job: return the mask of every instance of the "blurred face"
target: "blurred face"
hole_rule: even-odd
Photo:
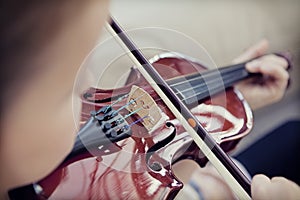
[[[44,69],[39,73],[34,75],[31,80],[27,81],[26,85],[22,91],[18,90],[15,95],[17,99],[5,115],[2,125],[1,146],[0,144],[1,152],[1,175],[0,179],[2,187],[10,188],[22,184],[38,180],[50,173],[63,159],[67,155],[71,149],[75,138],[75,124],[73,116],[72,103],[72,90],[77,70],[78,70],[82,61],[92,48],[99,36],[100,31],[106,20],[108,4],[107,1],[86,1],[80,12],[68,17],[63,23],[61,28],[56,36],[47,42],[43,50],[37,53],[36,58],[32,59],[31,64]]]

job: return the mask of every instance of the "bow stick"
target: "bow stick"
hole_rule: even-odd
[[[115,38],[119,44],[123,47],[125,51],[130,50],[129,56],[136,65],[136,66],[140,72],[157,93],[177,119],[178,119],[200,149],[209,160],[223,177],[228,184],[239,199],[251,199],[251,188],[250,181],[241,171],[207,132],[202,126],[198,120],[183,103],[151,64],[124,31],[116,21],[111,16],[110,21],[110,25],[106,26],[108,30],[113,36],[117,35]]]

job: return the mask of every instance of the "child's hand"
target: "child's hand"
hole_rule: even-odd
[[[256,79],[248,79],[237,84],[236,86],[242,93],[247,101],[250,105],[252,109],[256,109],[276,102],[280,100],[283,96],[285,92],[289,79],[289,75],[287,71],[288,63],[285,59],[279,56],[273,55],[269,55],[263,56],[265,54],[268,48],[268,42],[265,40],[263,40],[251,47],[247,50],[238,58],[234,60],[235,63],[242,62],[261,56],[260,58],[253,60],[246,64],[246,68],[249,72],[256,73],[260,73],[264,76],[258,80]]]

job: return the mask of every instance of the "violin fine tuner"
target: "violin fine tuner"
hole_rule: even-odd
[[[87,150],[92,154],[97,156],[98,152],[103,149],[103,146],[112,144],[122,140],[131,136],[132,132],[130,127],[127,122],[124,118],[118,111],[113,109],[111,105],[100,108],[98,111],[91,111],[90,118],[80,130],[77,135],[75,144],[72,151],[66,159],[67,159],[75,154],[81,153],[86,150]]]

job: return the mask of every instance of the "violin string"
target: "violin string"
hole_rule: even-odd
[[[191,90],[195,90],[195,91],[194,95],[186,97],[180,100],[184,101],[188,100],[188,99],[196,97],[200,95],[200,96],[208,92],[207,87],[204,86],[210,84],[214,82],[220,82],[213,79],[210,81],[205,82],[202,77],[197,77],[186,81],[182,81],[175,84],[170,84],[170,86],[179,85],[178,83],[183,84],[191,81],[192,80],[201,80],[199,84],[197,84],[197,86],[188,88],[179,92],[175,92],[175,94],[177,94],[187,92]],[[137,100],[143,97],[146,93],[144,93],[144,94],[136,98],[131,100],[126,104],[119,108],[118,110],[114,111],[114,113],[118,113],[119,112],[136,101]],[[140,107],[124,116],[124,120],[125,119],[131,116],[144,108]],[[224,85],[227,83],[233,81],[230,79],[225,80],[227,76],[232,76],[232,73],[225,73],[225,75],[223,75]],[[125,98],[129,96],[129,94],[127,94],[119,98],[113,103],[109,106],[111,107]],[[143,117],[142,117],[135,121],[132,125],[133,125],[139,122],[148,117],[150,117],[151,116],[147,115]],[[219,88],[219,85],[214,85],[216,86],[211,86],[209,89],[214,91],[215,90]],[[155,91],[151,91],[153,92],[147,93],[150,95],[155,93]],[[161,100],[161,98],[159,98],[154,101],[157,102]],[[201,91],[199,92],[195,92],[198,90],[197,89]],[[161,106],[165,108],[167,106]],[[147,104],[148,105],[151,103]]]
[[[122,106],[117,110],[113,112],[113,114],[117,113],[124,109],[125,108],[130,105],[137,100],[143,97],[146,93],[142,94],[144,95],[141,95],[138,97],[129,101],[129,102]],[[134,114],[143,109],[143,107],[141,107],[129,113],[123,117],[124,120]],[[148,115],[145,116],[140,118],[133,122],[129,125],[127,126],[130,127],[135,124],[137,124],[137,123],[142,121],[143,120],[148,117],[151,117]],[[110,105],[109,107],[111,107],[117,103],[123,100],[124,98],[130,96],[127,94],[121,97],[117,100],[111,104]],[[146,106],[150,105],[151,101],[150,103],[146,104]],[[157,112],[158,112],[158,110],[154,111]],[[106,111],[108,109],[107,107]]]
[[[139,108],[131,112],[126,115],[121,119],[116,120],[120,122],[121,122],[121,121],[126,119],[132,115],[136,113],[142,109],[142,107]]]
[[[133,102],[134,102],[139,99],[147,93],[144,93],[144,94],[134,99],[133,99],[123,106],[121,107],[116,111],[114,112],[118,112],[125,108]],[[141,110],[145,108],[141,107],[135,110],[130,112],[122,118],[124,119],[124,120],[129,117]],[[146,118],[150,117],[150,115],[146,115],[142,117],[141,117],[135,121],[131,123],[131,124],[127,126],[130,127],[137,123],[142,121]],[[155,109],[155,111],[151,114],[153,114],[160,111],[159,109]],[[144,106],[148,106],[153,103],[152,102],[148,102],[150,103],[144,105]],[[161,99],[157,99],[157,100],[154,101],[156,102],[160,100]],[[129,95],[125,95],[123,96],[127,96]],[[165,106],[164,106],[162,107],[167,107]],[[124,99],[123,97],[122,99]],[[113,104],[115,104],[114,102]]]
[[[210,91],[215,91],[220,88],[220,85],[214,85],[213,87],[213,84],[218,83],[221,81],[213,79],[211,81],[207,81],[203,80],[200,76],[200,78],[193,78],[193,80],[201,79],[200,80],[202,81],[196,85],[198,86],[192,87],[190,87],[184,90],[182,90],[178,92],[174,91],[176,95],[193,90],[194,90],[194,94],[181,99],[182,101],[199,96],[201,96],[208,93]],[[230,83],[234,83],[236,80],[240,80],[241,78],[237,76],[236,77],[234,72],[233,74],[231,70],[231,73],[225,73],[224,74],[222,78],[223,82],[221,82],[223,86],[224,86],[222,89],[227,87]],[[190,81],[180,81],[181,84],[189,82]],[[176,84],[170,84],[171,87],[177,84],[178,86],[177,82]],[[160,100],[160,98],[156,100],[156,101]],[[208,85],[209,87],[209,88],[205,86]],[[154,93],[154,92],[155,91],[151,92]]]
[[[130,101],[126,104],[120,108],[118,110],[114,111],[116,113],[120,111],[128,106],[134,102],[138,99],[145,95],[144,93],[143,95],[142,95],[137,98]],[[195,96],[201,95],[207,92],[207,90],[203,91],[199,93],[195,93],[194,95],[181,99],[182,101],[186,100],[190,98],[197,97]],[[138,109],[134,111],[132,111],[132,112],[127,115],[129,115],[128,117],[139,111],[139,109]],[[161,100],[161,99],[162,98],[158,98],[153,101],[157,102]],[[155,94],[155,91],[153,91],[147,94],[150,94],[148,95]],[[203,86],[203,84],[198,85],[200,86],[197,85],[198,88]],[[179,92],[175,92],[176,95],[178,95],[181,91]],[[192,88],[190,89],[184,91],[188,91],[193,89],[195,88]],[[161,106],[165,108],[167,106]]]
[[[139,108],[131,112],[123,117],[125,119],[129,117],[134,114],[143,109],[142,107]]]
[[[204,79],[200,78],[200,82],[195,86],[193,87],[189,87],[185,89],[180,91],[182,93],[187,92],[191,90],[194,90],[198,88],[202,87],[206,85],[217,83],[221,82],[219,81],[221,80],[211,79],[213,80]],[[227,78],[233,76],[233,74],[225,74],[227,75],[223,75],[222,78],[223,82],[225,81],[223,80],[229,79]],[[188,83],[191,83],[191,81],[186,81],[183,83],[183,80],[181,84]],[[169,85],[172,87],[175,87],[171,85]],[[194,80],[196,80],[195,78]]]
[[[106,113],[107,111],[107,110],[116,104],[120,102],[124,99],[130,95],[128,94],[126,94],[122,96],[118,98],[118,99],[108,106],[107,107],[105,110]]]
[[[117,110],[113,111],[113,115],[114,114],[118,113],[125,108],[130,105],[134,102],[134,100],[130,100],[129,102],[122,106]]]
[[[244,74],[239,74],[239,76],[238,76],[235,74],[229,74],[229,77],[227,77],[223,78],[222,86],[225,86],[221,88],[220,89],[220,85],[216,84],[212,85],[209,86],[209,88],[204,88],[200,89],[196,90],[195,94],[191,96],[188,96],[182,99],[182,101],[195,97],[200,95],[204,97],[201,98],[204,98],[208,96],[203,96],[203,94],[210,95],[212,95],[225,89],[230,86],[231,86],[238,81],[243,79],[247,77],[250,74],[246,73],[242,73]],[[204,90],[204,93],[203,91],[202,91],[200,90]],[[205,91],[204,89],[205,89],[207,90]],[[210,93],[207,93],[208,92]]]
[[[128,125],[128,127],[130,127],[138,123],[139,122],[143,121],[145,118],[149,117],[149,115],[145,115],[147,116],[142,117]]]
[[[149,115],[146,115],[140,118],[128,125],[128,127],[130,127],[138,123],[139,122],[143,121],[144,119],[150,117]],[[143,95],[139,96],[139,97],[132,100],[130,101],[119,109],[117,110],[118,112],[123,109],[127,107],[127,106],[131,104],[132,101],[134,102],[135,101],[145,95],[144,93]],[[140,107],[124,116],[123,118],[125,119],[131,116],[139,111],[143,109],[143,107]],[[182,101],[183,101],[190,98],[203,94],[203,93],[199,92],[201,93],[198,93],[193,96],[191,96],[187,98],[182,99]],[[162,98],[159,98],[153,101],[157,102],[161,100],[161,99]],[[149,95],[155,93],[155,91],[151,91],[153,92],[148,93]],[[146,104],[147,105],[145,106],[150,105],[151,101],[150,103]],[[155,112],[159,112],[159,110],[155,110]],[[166,108],[165,104],[164,106],[161,107]],[[217,86],[216,88],[218,88]],[[177,92],[176,94],[178,94]]]
[[[200,88],[206,85],[215,84],[213,83],[218,83],[221,81],[218,79],[219,73],[220,75],[222,82],[226,82],[223,80],[229,80],[229,82],[231,82],[239,78],[240,77],[236,76],[237,73],[241,73],[239,71],[237,72],[238,69],[233,70],[229,71],[228,68],[225,72],[225,73],[222,74],[222,72],[215,72],[207,73],[207,74],[203,76],[203,75],[190,79],[179,82],[172,84],[170,84],[170,87],[173,87],[179,85],[179,86],[183,84],[190,83],[193,81],[201,81],[194,87],[188,87],[187,89],[179,91],[182,92],[180,93],[191,91],[189,90],[194,90],[198,88]],[[208,78],[213,76],[217,76],[217,78],[212,79]],[[222,84],[225,85],[227,84]],[[178,94],[177,92],[176,94]],[[233,79],[230,79],[231,78]]]
[[[204,79],[207,80],[212,76],[216,75],[220,75],[222,77],[223,75],[227,76],[226,75],[234,73],[234,72],[242,70],[242,71],[246,69],[245,68],[244,65],[239,65],[237,66],[223,67],[202,73],[199,73],[200,76],[195,76],[195,77],[190,79],[186,79],[180,82],[177,82],[173,84],[170,84],[171,87],[182,84],[187,83],[192,81],[196,81],[200,79]],[[194,75],[193,73],[192,75]]]
[[[128,106],[134,103],[135,102],[137,102],[135,101],[143,97],[145,94],[142,95],[134,99],[132,99],[129,101],[127,102],[129,103],[127,103],[119,108],[119,109],[113,112],[113,114],[115,114],[119,112]],[[127,96],[129,96],[128,93]]]
[[[234,76],[233,72],[243,69],[244,67],[239,66],[238,69],[236,66],[233,71],[230,67],[218,69],[220,70],[218,71],[208,72],[208,73],[200,75],[190,79],[174,83],[175,84],[170,84],[170,87],[173,87],[177,85],[181,85],[187,83],[191,83],[191,81],[201,81],[194,87],[189,87],[185,89],[178,92],[174,91],[177,96],[180,93],[184,93],[193,90],[195,91],[194,95],[183,98],[182,101],[202,95],[208,92],[207,87],[205,87],[205,85],[212,84],[215,82],[219,82],[218,80],[214,79],[211,81],[208,80],[208,77],[216,74],[221,74],[223,82],[227,82],[222,85],[226,85],[226,83],[234,81],[234,79],[225,81],[227,76]],[[129,94],[125,94],[119,98],[107,107],[105,111],[109,110],[108,109],[113,107],[113,106],[129,96]],[[131,100],[126,104],[114,112],[113,114],[117,113],[128,106],[129,105],[133,103],[138,99],[145,95],[146,94],[144,94],[139,97],[135,99]],[[213,87],[215,88],[209,87],[210,91],[211,89],[215,90],[216,88],[214,87],[220,87],[218,86]],[[196,89],[200,90],[204,90],[200,92],[196,92]],[[160,98],[159,98],[154,101],[156,102],[162,99]],[[155,92],[156,91],[152,91],[150,94]],[[222,76],[222,72],[224,72],[223,74]],[[131,115],[134,114],[133,112]]]
[[[207,93],[208,92],[212,93],[210,94],[215,94],[212,92],[220,90],[221,89],[221,90],[225,89],[228,84],[234,81],[231,80],[229,79],[227,80],[223,80],[222,86],[225,86],[221,88],[220,87],[220,85],[209,86],[208,90],[205,86],[205,84],[203,88],[203,85],[196,88],[199,88],[198,91],[200,90],[200,93],[199,91],[198,93],[196,89],[195,92],[193,95],[185,97],[186,98],[184,98],[180,100],[185,101],[187,100],[198,96],[202,96],[202,95]],[[205,89],[207,90],[204,90]]]

